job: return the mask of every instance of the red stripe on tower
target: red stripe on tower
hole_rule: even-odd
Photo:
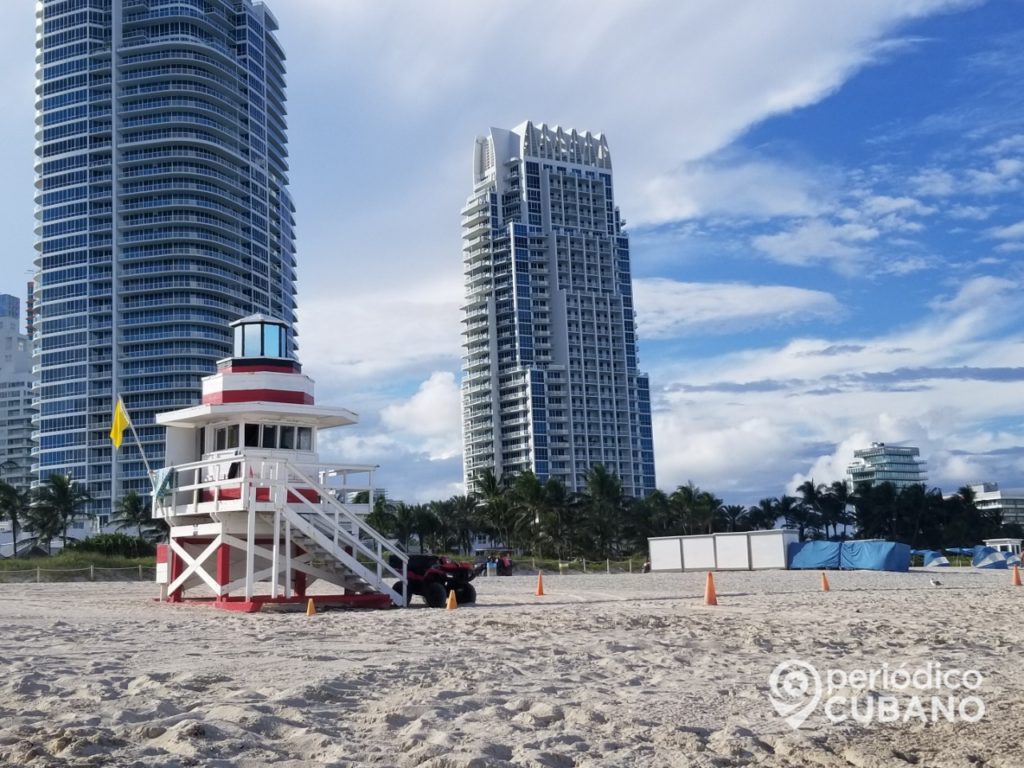
[[[207,405],[253,402],[268,402],[313,405],[315,400],[312,395],[303,392],[271,389],[249,389],[247,390],[229,390],[204,394],[202,400],[202,404]]]

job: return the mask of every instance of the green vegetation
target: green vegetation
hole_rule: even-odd
[[[155,547],[152,543],[141,537],[133,538],[121,533],[99,534],[80,541],[69,543],[66,551],[78,553],[94,553],[110,557],[133,558],[147,558],[155,556]]]
[[[92,552],[70,551],[62,551],[61,553],[47,557],[23,558],[8,558],[0,560],[0,572],[42,569],[46,571],[63,571],[86,570],[92,567],[99,569],[133,569],[137,570],[140,565],[144,568],[155,568],[155,558],[151,556],[145,557],[130,557],[108,556]]]
[[[939,490],[917,485],[899,491],[891,484],[863,485],[851,492],[843,481],[825,485],[807,481],[798,488],[798,496],[768,497],[749,507],[725,503],[713,493],[688,482],[668,494],[658,490],[642,500],[624,496],[619,478],[599,465],[588,471],[585,491],[572,495],[558,480],[542,481],[530,472],[499,480],[488,470],[478,475],[478,493],[415,505],[378,498],[367,522],[398,541],[408,550],[411,541],[421,551],[469,553],[472,534],[485,533],[505,548],[529,553],[548,568],[557,568],[559,562],[590,560],[596,570],[604,569],[606,558],[620,559],[619,570],[629,568],[625,556],[646,551],[648,537],[768,529],[781,526],[798,531],[801,539],[848,537],[894,539],[918,548],[942,549],[955,546],[970,546],[996,536],[1023,536],[1019,526],[1003,525],[999,515],[977,509],[968,486],[945,500]]]

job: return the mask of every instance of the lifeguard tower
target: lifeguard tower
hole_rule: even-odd
[[[234,356],[219,362],[217,373],[202,379],[202,404],[157,415],[157,423],[166,426],[165,469],[158,473],[152,517],[166,520],[171,528],[164,567],[157,566],[162,599],[170,602],[203,601],[223,609],[252,612],[269,605],[307,604],[379,607],[405,606],[406,554],[363,521],[372,506],[374,466],[321,464],[316,448],[321,430],[355,424],[359,418],[348,410],[314,405],[314,384],[292,355],[291,328],[287,323],[258,314],[233,322]],[[307,596],[307,589],[315,580],[331,586],[330,592]]]

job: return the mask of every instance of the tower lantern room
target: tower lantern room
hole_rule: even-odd
[[[254,315],[231,323],[233,334],[233,358],[266,359],[291,358],[293,346],[289,326],[282,321],[259,315]]]

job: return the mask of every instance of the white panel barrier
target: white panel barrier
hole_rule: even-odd
[[[756,531],[748,534],[752,569],[788,569],[788,558],[787,551],[790,543],[798,541],[799,537],[796,531],[778,529],[766,531]]]
[[[745,533],[715,534],[716,566],[718,570],[749,570],[751,566],[749,546],[749,536]]]
[[[650,562],[652,571],[678,571],[683,569],[682,552],[680,537],[661,537],[649,539]]]
[[[683,564],[685,570],[712,570],[716,568],[715,537],[711,535],[703,535],[699,536],[689,536],[681,537],[683,554]]]
[[[658,537],[648,539],[652,571],[670,571],[786,569],[788,565],[787,549],[790,543],[798,540],[798,532],[782,529],[775,530],[690,536]]]

